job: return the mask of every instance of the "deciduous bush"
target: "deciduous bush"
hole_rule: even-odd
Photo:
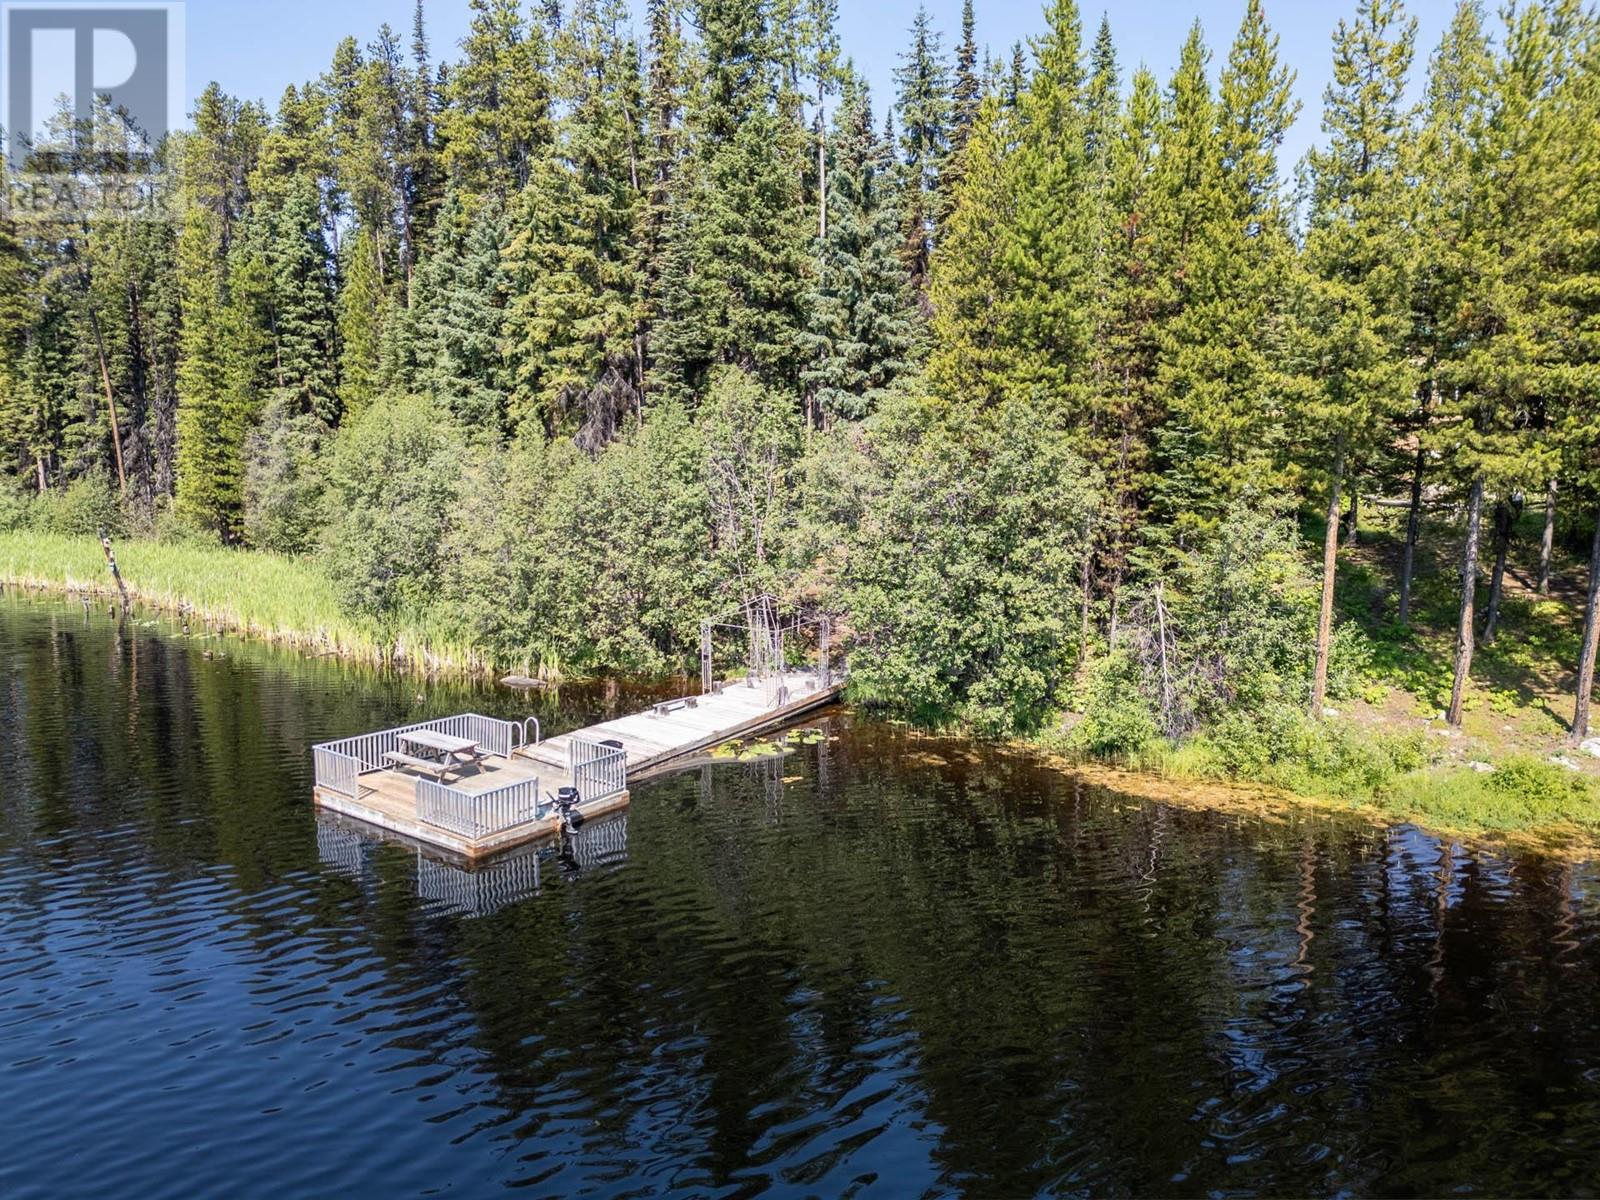
[[[330,463],[326,499],[328,519],[324,545],[326,564],[345,605],[352,611],[385,620],[407,609],[423,610],[440,595],[440,568],[443,542],[459,492],[465,439],[449,413],[432,401],[409,397],[380,399],[338,437]]]
[[[45,532],[72,535],[98,535],[101,530],[118,537],[127,529],[124,510],[110,481],[98,473],[84,476],[70,483],[65,489],[49,491],[31,502],[31,525]]]
[[[863,518],[852,534],[843,593],[856,633],[851,667],[863,689],[927,720],[957,719],[984,733],[1000,735],[1035,729],[1050,712],[1075,662],[1079,574],[1098,491],[1098,477],[1070,448],[1058,422],[1025,402],[1008,402],[992,410],[947,406],[912,395],[888,401],[866,434]]]
[[[1115,649],[1128,655],[1138,667],[1134,683],[1154,711],[1160,731],[1172,740],[1226,720],[1259,721],[1280,709],[1303,708],[1308,696],[1317,598],[1301,556],[1292,520],[1257,497],[1248,496],[1230,508],[1216,532],[1201,545],[1180,554],[1162,577],[1142,587],[1131,603]],[[1256,731],[1253,741],[1270,736],[1267,731]],[[1240,755],[1256,757],[1254,749]]]

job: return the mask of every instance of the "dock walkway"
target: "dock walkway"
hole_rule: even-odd
[[[837,698],[844,683],[838,674],[822,670],[786,670],[779,678],[759,682],[729,681],[698,695],[539,741],[529,741],[527,726],[469,713],[324,744],[315,748],[315,801],[327,810],[473,860],[558,832],[559,824],[550,800],[561,787],[577,787],[581,800],[579,810],[586,819],[627,805],[629,783],[666,769],[677,759],[733,739],[747,738],[782,726]],[[441,781],[403,769],[384,760],[406,734],[424,728],[478,743],[486,756]]]

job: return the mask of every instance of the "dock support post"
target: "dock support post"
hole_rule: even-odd
[[[701,694],[710,694],[713,686],[712,635],[712,626],[710,620],[701,621],[700,639]]]

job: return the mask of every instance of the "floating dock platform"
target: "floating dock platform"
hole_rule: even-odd
[[[540,741],[537,722],[515,722],[466,713],[315,746],[315,801],[325,809],[409,840],[473,861],[559,832],[561,821],[552,800],[561,788],[576,787],[580,798],[577,810],[586,820],[628,805],[630,783],[670,768],[673,761],[731,740],[748,738],[783,726],[839,697],[844,679],[826,669],[785,671],[770,678],[729,681],[696,695],[658,703],[647,710]],[[446,754],[433,769],[419,758],[428,745],[470,744],[470,759],[451,766]]]

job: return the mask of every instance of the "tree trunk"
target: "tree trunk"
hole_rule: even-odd
[[[1592,543],[1583,632],[1576,684],[1576,699],[1571,741],[1578,744],[1588,736],[1591,701],[1594,685],[1597,649],[1600,644],[1600,506],[1596,506],[1596,528]]]
[[[1089,654],[1090,617],[1092,585],[1092,538],[1085,548],[1081,571],[1081,596],[1079,666],[1080,670],[1087,666]]]
[[[1448,724],[1457,727],[1461,725],[1465,685],[1469,675],[1474,646],[1475,604],[1479,546],[1479,529],[1484,489],[1484,478],[1480,475],[1473,480],[1469,498],[1466,533],[1462,556],[1460,609],[1451,698],[1447,714]]]
[[[1552,478],[1547,484],[1545,509],[1540,554],[1537,590],[1540,596],[1548,596],[1550,589],[1550,579],[1555,527],[1555,514],[1558,484],[1556,479]]]
[[[825,241],[827,234],[827,212],[826,125],[824,111],[824,81],[819,72],[817,92],[817,160],[818,166],[819,240]]]
[[[1310,713],[1314,720],[1321,718],[1325,698],[1330,648],[1337,552],[1339,547],[1339,525],[1338,518],[1345,459],[1345,435],[1340,433],[1336,441],[1324,539],[1323,570],[1320,611],[1316,637],[1314,673],[1310,701]]]
[[[1348,547],[1356,545],[1359,525],[1359,493],[1353,486],[1350,496],[1350,506],[1345,518],[1346,524],[1344,544]]]
[[[1398,616],[1398,623],[1403,627],[1409,623],[1410,604],[1414,570],[1414,560],[1419,531],[1423,473],[1425,464],[1425,451],[1419,446],[1415,458],[1410,490],[1410,496],[1401,574]]]
[[[1490,645],[1495,641],[1512,522],[1510,507],[1504,501],[1497,503],[1495,513],[1495,558],[1492,572],[1486,624],[1481,644]]]
[[[96,345],[98,361],[108,412],[120,495],[126,498],[127,486],[118,417],[104,344],[96,312],[91,304],[88,310],[91,328]]]

